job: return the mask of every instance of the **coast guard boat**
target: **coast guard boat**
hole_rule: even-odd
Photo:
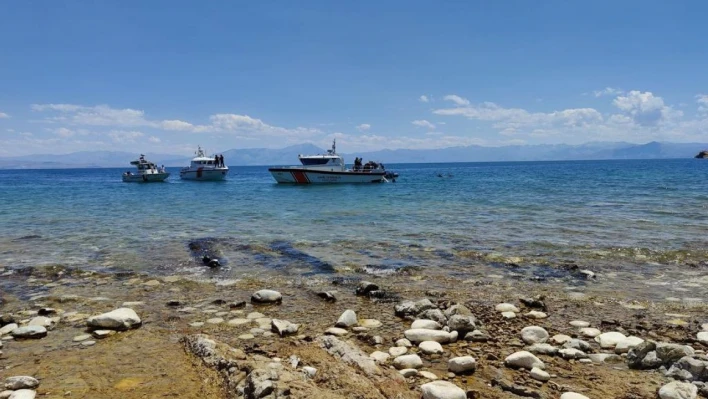
[[[138,160],[132,161],[129,163],[137,168],[137,172],[132,172],[128,171],[122,174],[122,178],[123,182],[161,182],[168,178],[170,174],[165,171],[164,167],[160,168],[155,164],[146,160],[144,155],[142,153]]]
[[[226,179],[229,169],[227,166],[219,164],[214,157],[208,157],[200,146],[199,146],[195,157],[192,159],[189,167],[182,168],[180,171],[180,178],[186,180],[215,181]]]
[[[394,181],[397,174],[385,170],[383,164],[373,162],[369,162],[363,165],[359,163],[355,165],[354,169],[348,169],[342,156],[336,154],[336,139],[327,154],[309,155],[297,155],[302,166],[272,167],[269,171],[277,183],[306,184],[354,183],[376,183]]]

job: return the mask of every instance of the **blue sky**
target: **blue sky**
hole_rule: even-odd
[[[341,151],[350,152],[388,148],[435,148],[474,144],[487,145],[627,141],[641,143],[653,140],[708,142],[708,29],[704,23],[708,3],[697,1],[429,1],[341,2],[319,1],[214,1],[119,1],[83,2],[9,1],[0,5],[0,140],[0,156],[96,150],[117,150],[191,154],[198,143],[217,152],[232,148],[281,147],[310,141],[325,148],[336,137]]]

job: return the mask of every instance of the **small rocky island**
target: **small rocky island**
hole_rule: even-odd
[[[708,150],[704,150],[700,152],[695,156],[695,158],[704,159],[708,159]]]

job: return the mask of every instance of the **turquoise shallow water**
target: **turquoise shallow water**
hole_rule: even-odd
[[[203,273],[203,269],[187,250],[190,240],[209,237],[218,238],[221,255],[228,259],[229,276],[266,270],[293,274],[319,272],[319,261],[332,268],[367,265],[382,269],[410,266],[455,270],[512,263],[545,264],[576,263],[581,266],[623,271],[676,267],[705,260],[708,225],[708,162],[699,159],[657,160],[387,165],[401,174],[396,183],[369,185],[291,186],[276,185],[265,167],[232,167],[228,182],[182,182],[175,167],[167,183],[133,184],[120,182],[121,169],[0,170],[0,265],[13,267],[58,264],[97,269],[131,268],[158,273]]]

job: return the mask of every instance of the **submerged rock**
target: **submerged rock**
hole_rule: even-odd
[[[367,281],[361,281],[358,285],[356,289],[355,294],[359,296],[365,296],[369,294],[374,291],[378,291],[379,290],[379,286],[371,282]]]
[[[277,291],[264,289],[256,292],[251,296],[251,301],[255,303],[282,303],[282,294]]]
[[[22,327],[19,327],[11,331],[11,335],[16,338],[29,339],[37,339],[45,337],[47,334],[47,329],[42,326],[26,326]]]
[[[127,308],[120,308],[113,311],[106,313],[90,317],[87,320],[87,326],[91,328],[97,329],[126,330],[139,327],[142,323],[141,320],[134,310]]]

